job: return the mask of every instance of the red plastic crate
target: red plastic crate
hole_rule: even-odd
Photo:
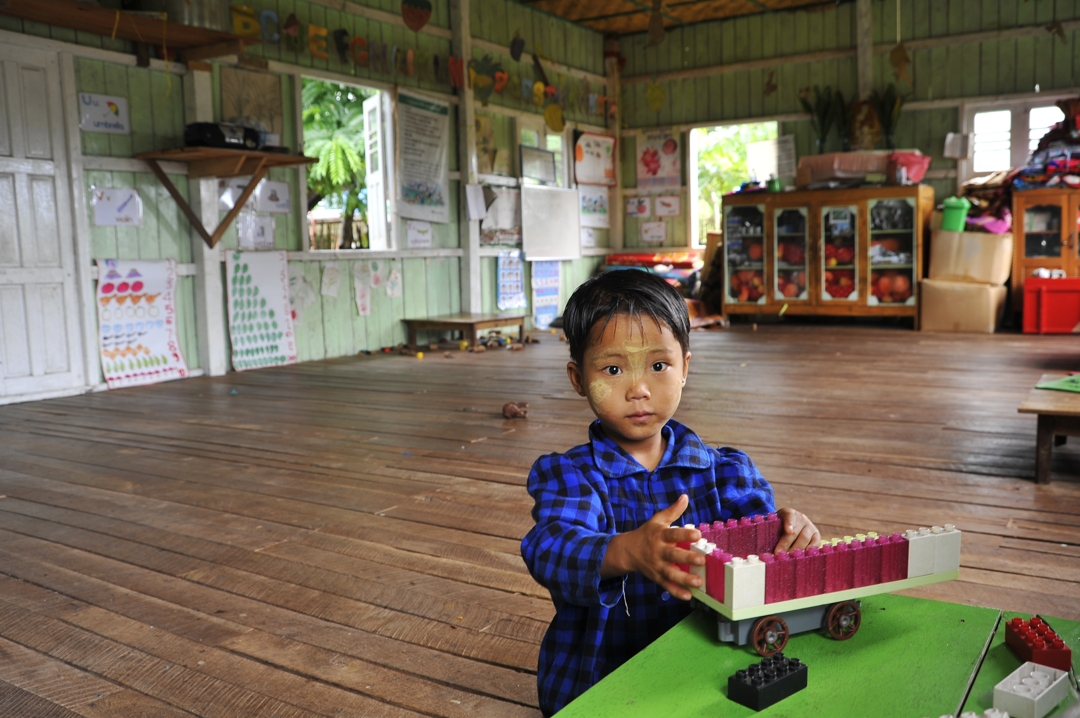
[[[1023,333],[1057,334],[1080,333],[1080,278],[1066,278],[1054,279],[1030,277],[1025,280],[1024,290],[1023,325]]]

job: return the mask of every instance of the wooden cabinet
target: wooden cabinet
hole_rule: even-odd
[[[1078,224],[1080,220],[1080,190],[1058,189],[1039,189],[1013,192],[1013,218],[1014,252],[1012,275],[1012,306],[1018,312],[1022,306],[1024,281],[1038,268],[1061,269],[1070,277],[1080,276],[1080,250],[1078,246]]]
[[[725,276],[724,313],[731,314],[779,313],[860,316],[909,316],[918,321],[917,286],[922,274],[922,251],[924,232],[935,200],[932,187],[919,186],[733,195],[724,198],[724,262]]]

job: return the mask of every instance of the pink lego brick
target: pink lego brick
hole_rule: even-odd
[[[755,553],[756,545],[756,528],[752,524],[752,519],[749,517],[743,517],[739,519],[735,528],[731,544],[731,552],[736,556],[745,558]]]
[[[819,595],[825,592],[825,557],[820,548],[816,547],[811,547],[806,550],[807,557],[806,561],[808,565],[808,584],[810,592],[809,595]]]
[[[768,513],[765,520],[766,526],[766,539],[763,544],[766,552],[774,552],[777,545],[784,532],[782,523],[776,513]]]
[[[687,541],[685,542],[677,542],[676,544],[677,548],[684,550],[689,551],[692,543]],[[684,572],[689,572],[689,564],[675,564],[677,568]],[[695,529],[696,527],[692,524],[687,523],[682,527],[685,529]]]
[[[892,536],[892,544],[894,545],[895,571],[893,580],[902,580],[908,577],[908,551],[907,542],[903,535],[895,532]]]
[[[800,598],[805,597],[810,595],[809,582],[809,567],[806,558],[806,552],[802,549],[795,549],[790,552],[794,566],[795,588],[794,598]]]
[[[1006,643],[1022,660],[1068,672],[1072,665],[1072,652],[1059,635],[1055,632],[1040,618],[1036,616],[1027,621],[1017,617],[1006,623]]]
[[[724,521],[714,521],[712,525],[712,532],[709,540],[717,545],[717,548],[725,551],[729,551],[729,535],[725,528]]]
[[[867,581],[867,585],[874,585],[882,582],[882,547],[876,538],[869,537],[864,541],[864,545],[867,555],[867,566],[868,570]]]
[[[765,553],[760,556],[761,561],[765,564],[766,571],[765,578],[765,604],[775,603],[780,600],[778,597],[780,593],[779,578],[780,563],[776,561],[775,556],[771,553]]]
[[[839,590],[847,590],[854,587],[854,555],[849,544],[840,541],[836,546],[838,561],[838,569]]]
[[[769,547],[765,546],[766,540],[766,534],[765,515],[760,514],[750,517],[755,531],[753,541],[754,550],[753,553],[760,555],[771,552],[773,547]]]
[[[850,550],[853,556],[853,588],[861,587],[869,585],[869,571],[868,562],[869,554],[865,547],[864,542],[858,539],[854,539],[849,545]]]
[[[779,565],[778,575],[777,590],[778,601],[783,601],[795,599],[795,563],[790,552],[776,552],[775,557]]]
[[[720,549],[714,549],[712,553],[706,556],[706,577],[705,588],[706,594],[720,602],[724,602],[725,575],[724,564],[731,560],[732,556],[728,553]]]
[[[824,592],[828,593],[841,590],[840,569],[840,559],[837,549],[830,543],[822,544],[821,552],[824,559],[825,571]]]

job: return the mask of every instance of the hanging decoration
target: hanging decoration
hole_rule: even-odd
[[[911,63],[911,59],[904,44],[901,42],[894,47],[890,53],[890,62],[894,70],[894,78],[899,81],[903,81],[910,85],[911,79],[907,69]]]
[[[514,36],[509,47],[511,58],[515,61],[520,61],[523,52],[525,48],[525,40],[521,37],[520,30],[515,30]]]
[[[402,0],[401,7],[401,14],[406,27],[415,32],[419,32],[428,22],[432,13],[432,6],[429,0]]]
[[[646,90],[646,103],[649,109],[655,112],[659,112],[663,108],[666,98],[666,91],[664,85],[653,80],[648,86]]]
[[[494,61],[490,55],[485,54],[481,60],[470,60],[468,67],[470,84],[473,89],[475,98],[485,106],[495,87],[495,76],[503,70],[501,64]]]
[[[665,33],[663,19],[661,11],[662,5],[662,0],[653,0],[652,6],[652,10],[649,17],[647,47],[655,47],[662,43]]]
[[[553,132],[561,133],[565,127],[565,124],[562,107],[558,104],[553,103],[548,105],[544,112],[544,116],[547,127]]]
[[[775,71],[770,71],[763,89],[763,95],[767,97],[775,93],[778,89],[778,85],[775,80]]]

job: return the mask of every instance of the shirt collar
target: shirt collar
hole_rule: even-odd
[[[669,420],[661,432],[666,445],[664,454],[657,468],[681,467],[696,469],[708,468],[711,464],[708,450],[698,436],[692,431],[674,420]],[[589,430],[594,462],[598,469],[610,478],[617,479],[648,472],[637,460],[622,449],[602,431],[600,421],[596,420],[590,426]]]

